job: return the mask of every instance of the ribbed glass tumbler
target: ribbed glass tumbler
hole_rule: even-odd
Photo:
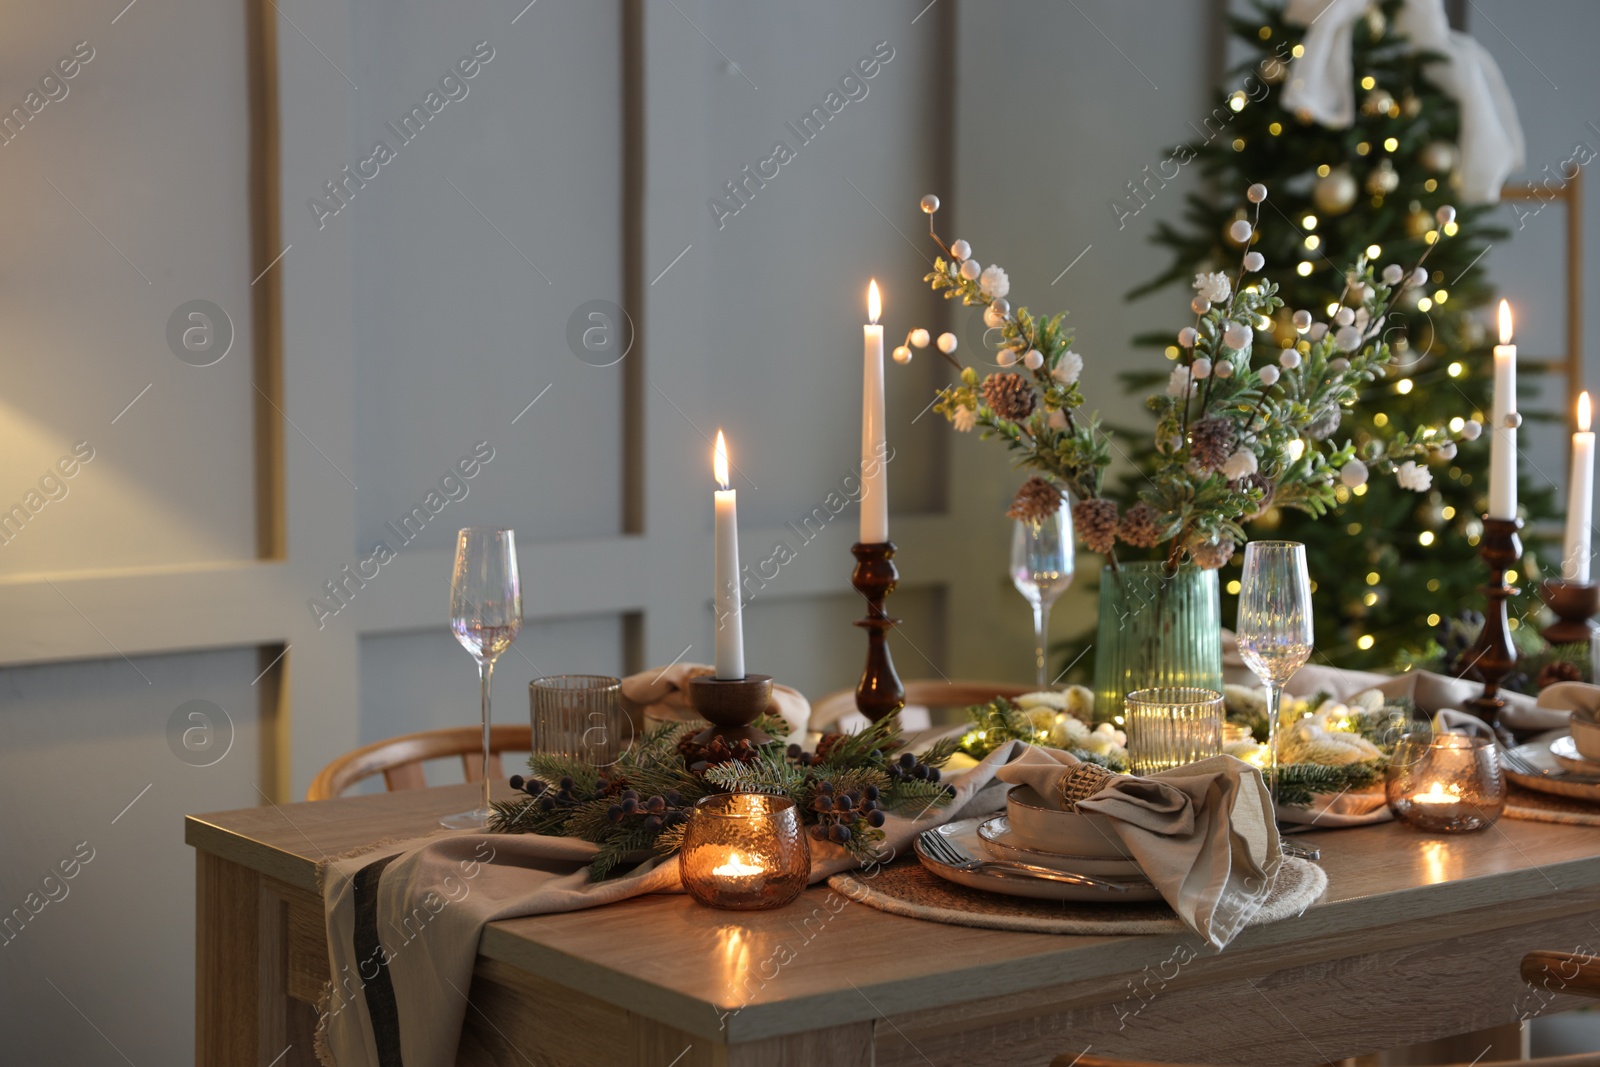
[[[1219,691],[1188,687],[1160,687],[1130,692],[1125,699],[1125,722],[1128,738],[1129,761],[1134,774],[1142,775],[1186,765],[1221,753],[1224,712],[1224,699]]]
[[[532,746],[534,753],[562,756],[598,767],[610,766],[631,744],[633,739],[632,724],[621,704],[619,679],[613,677],[584,675],[559,675],[539,678],[530,683]]]

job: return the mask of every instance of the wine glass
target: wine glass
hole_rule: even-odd
[[[1016,519],[1011,552],[1011,575],[1014,586],[1033,607],[1035,632],[1036,681],[1039,689],[1046,689],[1046,651],[1049,615],[1052,604],[1071,585],[1074,575],[1075,561],[1070,503],[1064,500],[1055,513],[1037,522],[1025,519]]]
[[[1253,541],[1245,546],[1236,631],[1237,645],[1243,661],[1266,687],[1269,730],[1267,773],[1270,793],[1277,800],[1279,711],[1284,683],[1307,662],[1313,647],[1313,616],[1304,544],[1285,541]]]
[[[477,808],[440,819],[443,826],[459,829],[483,828],[490,818],[490,701],[492,674],[496,658],[510,647],[520,630],[522,621],[521,594],[513,530],[487,527],[467,527],[458,532],[451,586],[451,628],[456,638],[476,660],[480,674],[483,735],[482,804]]]

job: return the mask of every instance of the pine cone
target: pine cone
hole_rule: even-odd
[[[1008,518],[1038,524],[1053,516],[1061,507],[1063,496],[1058,488],[1046,480],[1037,476],[1031,478],[1019,488],[1006,514]]]
[[[1229,537],[1214,541],[1210,541],[1191,545],[1189,549],[1190,556],[1198,567],[1203,570],[1216,570],[1228,563],[1235,551],[1236,545]]]
[[[1253,512],[1242,516],[1241,521],[1247,522],[1257,520],[1272,506],[1275,496],[1275,482],[1258,472],[1230,483],[1230,488],[1242,492],[1259,488],[1262,492],[1261,500]]]
[[[1314,440],[1319,441],[1327,440],[1337,431],[1341,423],[1343,411],[1339,406],[1333,405],[1322,410],[1318,415],[1306,428],[1307,435]]]
[[[1144,548],[1152,547],[1158,543],[1162,532],[1159,521],[1160,513],[1148,503],[1140,501],[1123,513],[1119,526],[1118,534],[1123,541],[1135,547]]]
[[[1536,688],[1541,691],[1551,685],[1561,682],[1571,682],[1582,681],[1582,672],[1576,664],[1565,660],[1558,660],[1546,664],[1539,672],[1536,682]]]
[[[1072,509],[1073,519],[1078,535],[1085,546],[1095,553],[1107,554],[1113,550],[1118,530],[1118,508],[1114,501],[1102,498],[1089,498],[1075,503]]]
[[[986,378],[982,384],[982,394],[985,402],[997,416],[1015,422],[1025,420],[1034,410],[1036,397],[1028,381],[1020,375],[1012,373],[997,373]]]
[[[1191,457],[1204,472],[1218,470],[1235,450],[1236,436],[1233,424],[1228,420],[1217,418],[1208,418],[1195,423],[1190,432],[1189,448]]]

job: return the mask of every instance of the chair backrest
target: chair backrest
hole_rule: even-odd
[[[997,696],[1014,697],[1036,691],[1037,686],[989,682],[934,680],[912,680],[904,683],[907,706],[943,707],[963,707],[987,702]],[[854,689],[830,694],[812,705],[810,729],[824,730],[835,725],[840,719],[856,710]]]
[[[1600,998],[1600,957],[1586,954],[1555,950],[1537,950],[1527,954],[1522,961],[1520,971],[1523,980],[1538,989],[1551,993]]]
[[[389,791],[420,788],[427,786],[422,764],[429,760],[457,756],[461,758],[466,781],[478,781],[483,778],[482,727],[464,726],[415,733],[379,741],[339,756],[320,771],[308,789],[306,799],[311,801],[335,798],[357,782],[382,773]],[[531,751],[531,725],[506,724],[491,726],[489,772],[491,777],[503,777],[500,752]]]

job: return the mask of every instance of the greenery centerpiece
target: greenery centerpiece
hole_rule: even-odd
[[[1178,331],[1175,357],[1164,388],[1145,401],[1154,420],[1152,456],[1132,490],[1109,485],[1113,437],[1086,403],[1080,383],[1084,363],[1060,314],[1038,316],[1009,303],[1010,278],[1000,265],[982,266],[965,240],[944,244],[932,227],[937,197],[921,201],[941,253],[924,279],[947,298],[980,309],[993,340],[992,371],[984,373],[955,359],[953,335],[942,336],[937,347],[959,372],[959,382],[941,390],[934,406],[958,430],[1000,440],[1032,474],[1017,492],[1006,514],[1018,520],[1040,522],[1070,498],[1076,534],[1086,548],[1106,556],[1109,581],[1121,581],[1119,550],[1152,555],[1167,582],[1139,601],[1143,628],[1102,610],[1097,656],[1122,649],[1115,666],[1122,679],[1096,681],[1102,714],[1130,687],[1143,684],[1200,684],[1220,688],[1220,646],[1212,667],[1199,659],[1169,670],[1167,650],[1208,646],[1219,625],[1214,573],[1200,590],[1180,590],[1203,616],[1188,633],[1174,633],[1169,601],[1185,572],[1213,572],[1229,561],[1246,538],[1244,524],[1272,506],[1320,517],[1334,506],[1338,489],[1364,485],[1376,473],[1417,494],[1433,484],[1429,464],[1454,458],[1459,443],[1480,436],[1481,423],[1466,419],[1365,437],[1358,445],[1339,433],[1369,385],[1386,377],[1392,358],[1387,317],[1403,293],[1426,284],[1429,243],[1410,270],[1393,263],[1380,268],[1363,255],[1347,270],[1338,300],[1322,308],[1287,309],[1256,245],[1266,187],[1258,183],[1246,189],[1246,216],[1232,221],[1228,235],[1242,251],[1236,273],[1203,272],[1194,277],[1193,324]],[[1287,315],[1296,339],[1283,348],[1268,333],[1277,315]],[[1455,218],[1446,205],[1437,212],[1441,233]],[[909,345],[927,344],[926,329],[909,333]],[[898,362],[911,358],[909,346],[894,351]]]
[[[520,797],[494,802],[489,827],[492,832],[540,834],[584,839],[601,847],[590,865],[591,879],[602,880],[619,864],[674,853],[680,847],[689,811],[698,799],[717,792],[764,792],[793,799],[813,840],[830,842],[863,862],[873,859],[888,812],[918,816],[949,801],[954,789],[942,783],[940,770],[960,746],[958,737],[937,741],[919,755],[908,751],[894,715],[854,735],[824,734],[812,753],[781,739],[789,729],[783,718],[767,714],[755,725],[777,740],[758,746],[744,740],[732,746],[717,738],[704,745],[694,740],[703,725],[670,724],[650,731],[611,764],[600,768],[582,759],[535,752],[529,759],[530,776],[510,779]]]

